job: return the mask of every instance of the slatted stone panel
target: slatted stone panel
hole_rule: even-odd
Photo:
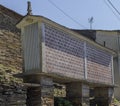
[[[40,52],[39,54],[40,50],[40,46],[39,43],[40,41],[38,33],[38,23],[33,23],[35,24],[32,24],[28,26],[27,25],[24,29],[24,34],[22,40],[24,55],[24,63],[25,71],[34,71],[32,70],[36,71],[40,70]]]
[[[96,48],[89,44],[87,44],[87,67],[88,75],[88,79],[94,81],[106,83],[110,83],[108,84],[112,83],[112,72],[111,72],[112,70],[111,55],[108,54],[108,53]]]
[[[46,71],[50,73],[54,73],[63,76],[67,76],[73,78],[77,78],[79,79],[84,78],[84,42],[79,40],[79,39],[73,37],[67,33],[66,33],[63,31],[47,25],[45,25],[45,51],[46,57],[45,55],[46,67]]]

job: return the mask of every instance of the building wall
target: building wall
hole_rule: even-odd
[[[118,98],[120,101],[120,96],[119,91],[120,93],[120,86],[119,88],[120,84],[120,74],[118,72],[118,58],[116,58],[118,57],[114,58],[114,71],[115,83],[117,86],[115,89],[114,93],[116,98]]]
[[[104,45],[104,41],[105,43],[105,47],[107,47],[113,50],[118,51],[118,37],[117,32],[107,31],[97,31],[96,34],[96,42],[102,45]]]
[[[97,31],[96,34],[96,42],[102,45],[104,45],[104,46],[113,50],[118,54],[120,54],[119,47],[120,49],[119,40],[120,42],[119,38],[120,40],[119,36],[120,36],[118,32],[116,31]],[[116,85],[120,86],[120,68],[119,70],[120,65],[119,61],[120,61],[118,57],[120,55],[116,55],[118,56],[114,58],[114,80]],[[119,96],[120,88],[120,87],[116,87],[115,90],[115,97],[120,100],[120,94]],[[105,46],[104,44],[105,41]]]

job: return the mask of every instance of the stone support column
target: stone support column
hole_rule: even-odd
[[[105,87],[107,88],[103,87],[98,87],[96,88],[95,89],[95,101],[97,106],[109,106],[110,105],[112,100],[113,94],[114,90],[113,92],[113,88],[109,88]]]
[[[51,78],[41,77],[40,82],[40,87],[30,87],[28,88],[27,97],[27,106],[54,106],[54,101],[53,88],[54,90],[53,86],[53,82]]]
[[[74,106],[89,106],[89,86],[87,85],[75,82],[74,83],[70,83],[66,85],[67,93],[67,99],[71,101],[73,105]]]

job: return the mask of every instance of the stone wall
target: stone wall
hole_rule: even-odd
[[[17,84],[15,85],[16,84],[12,85],[10,85],[6,84],[8,85],[2,84],[0,84],[0,106],[26,106],[26,89],[22,86]]]
[[[67,93],[67,99],[71,101],[73,105],[74,106],[90,106],[89,101],[89,95],[90,91],[89,90],[89,86],[88,85],[77,82],[72,82],[74,83],[69,83],[66,85]]]
[[[15,26],[18,21],[19,21],[21,16],[14,12],[0,5],[0,106],[26,106],[26,89],[23,85],[22,83],[22,79],[15,78],[13,75],[18,73],[22,72],[22,64],[21,47],[20,32]]]
[[[15,27],[17,22],[22,18],[22,15],[19,14],[1,5],[0,6],[0,29],[6,29],[6,30],[14,32],[18,32],[19,30]]]
[[[22,80],[20,79],[16,79],[18,78],[13,77],[13,74],[16,74],[22,72],[22,65],[21,50],[20,38],[19,34],[16,34],[6,30],[0,30],[0,83],[1,83],[5,84],[4,83],[8,84],[21,82]]]
[[[27,91],[27,106],[54,106],[54,93],[53,95],[54,89],[53,82],[51,78],[43,77],[42,76],[40,80],[37,80],[41,83],[37,85],[40,85],[35,87],[33,87],[33,86],[28,88]]]
[[[22,72],[22,63],[21,48],[20,31],[15,27],[17,26],[15,26],[18,21],[22,18],[22,16],[15,12],[1,5],[0,6],[0,83],[3,84],[11,84],[9,85],[16,83],[20,83],[23,81],[14,77],[13,78],[13,74],[16,74]]]

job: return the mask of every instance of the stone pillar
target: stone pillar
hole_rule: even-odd
[[[67,97],[67,99],[71,101],[73,105],[74,106],[89,106],[89,86],[87,85],[76,82],[72,83],[70,83],[66,85]]]
[[[39,87],[29,87],[27,91],[27,106],[41,106],[41,88]]]
[[[27,97],[27,106],[54,106],[54,101],[53,88],[54,90],[53,86],[53,82],[51,78],[41,77],[40,82],[40,87],[30,87],[28,88]]]
[[[42,77],[41,80],[41,106],[54,106],[54,89],[53,82],[51,78],[46,78]]]
[[[97,106],[109,106],[110,105],[112,100],[114,90],[113,92],[113,88],[103,87],[98,87],[94,89],[95,91],[95,101]]]

